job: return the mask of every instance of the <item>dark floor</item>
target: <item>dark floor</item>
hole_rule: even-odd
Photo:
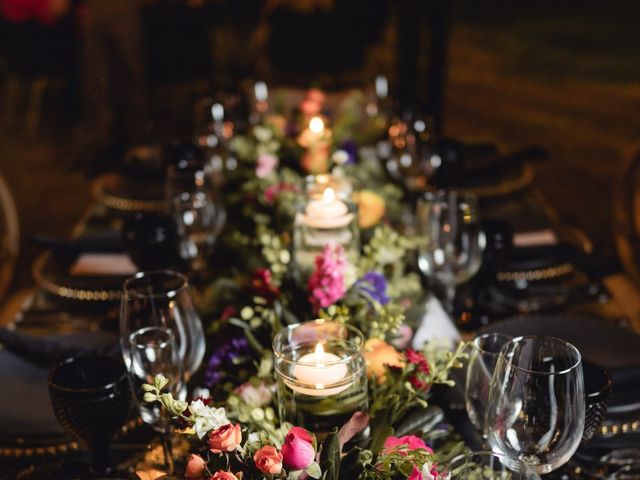
[[[561,11],[550,13],[557,2],[545,1],[525,6],[510,2],[468,2],[457,3],[451,47],[446,113],[446,133],[455,137],[493,139],[509,150],[533,144],[542,145],[551,153],[551,160],[536,165],[536,182],[566,222],[582,228],[592,237],[597,251],[610,258],[615,256],[610,224],[612,196],[632,152],[640,147],[640,38],[640,3],[615,2],[617,10],[604,2],[562,2]],[[28,241],[36,232],[64,236],[80,218],[91,201],[88,184],[80,172],[70,172],[64,158],[55,155],[68,141],[66,125],[54,108],[43,121],[44,130],[37,138],[27,138],[18,134],[4,135],[0,142],[0,170],[8,178],[16,198],[22,225],[24,248],[18,286],[27,285],[30,280],[28,268],[37,251]]]

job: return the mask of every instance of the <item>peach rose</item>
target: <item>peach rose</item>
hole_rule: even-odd
[[[380,339],[372,338],[365,343],[364,356],[367,366],[367,371],[370,377],[375,377],[380,384],[383,380],[385,371],[384,366],[386,365],[394,367],[403,367],[404,363],[402,359],[402,355],[392,346]]]
[[[201,478],[204,471],[206,463],[204,459],[200,456],[195,454],[191,454],[188,461],[185,473],[185,477],[191,479],[196,479]]]
[[[381,221],[385,213],[385,201],[383,197],[376,193],[370,190],[360,190],[355,196],[355,200],[358,206],[358,214],[359,226],[362,228],[371,228]]]
[[[274,446],[264,446],[255,453],[253,458],[256,466],[261,472],[265,474],[276,475],[280,473],[282,469],[283,456]]]
[[[237,476],[231,472],[227,471],[219,470],[211,477],[211,480],[239,480]]]
[[[216,429],[211,432],[208,442],[211,452],[216,453],[235,451],[240,445],[242,440],[241,429],[240,425],[236,424],[236,425],[229,423]]]

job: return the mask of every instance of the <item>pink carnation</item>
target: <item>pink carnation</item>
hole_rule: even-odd
[[[432,449],[426,445],[422,439],[416,436],[410,435],[399,437],[391,436],[386,439],[384,444],[384,448],[388,453],[398,450],[398,454],[403,451],[398,449],[398,447],[406,446],[408,451],[419,449],[423,449],[430,453],[433,453]]]
[[[328,244],[324,248],[322,253],[316,257],[315,262],[316,268],[308,282],[308,287],[310,295],[309,299],[316,312],[320,308],[325,308],[333,304],[344,296],[346,290],[344,278],[347,262],[344,250],[342,246],[334,244]]]

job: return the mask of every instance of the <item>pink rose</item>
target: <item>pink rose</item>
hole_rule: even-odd
[[[322,105],[316,101],[311,99],[307,99],[302,102],[300,108],[305,116],[311,117],[319,114],[322,108]]]
[[[272,154],[264,153],[259,155],[257,159],[256,174],[259,178],[264,178],[268,176],[276,167],[278,163],[278,158]]]
[[[280,473],[282,469],[283,456],[274,446],[264,446],[255,453],[253,458],[256,466],[263,474],[276,475]]]
[[[287,434],[285,438],[285,442],[282,448],[282,453],[284,464],[292,470],[302,470],[308,467],[315,460],[315,450],[313,444],[313,436],[306,430],[299,427],[292,427]]]
[[[386,439],[384,445],[384,449],[388,453],[396,451],[401,454],[404,452],[396,447],[406,446],[408,451],[409,450],[423,449],[430,453],[433,453],[433,450],[425,444],[421,438],[411,435],[406,436],[398,437],[391,436]]]
[[[195,454],[191,454],[188,461],[185,473],[185,477],[191,479],[197,479],[201,478],[204,471],[206,463],[204,459],[200,456]]]
[[[219,470],[212,476],[210,480],[238,480],[238,478],[236,475],[229,471],[225,471]]]
[[[211,432],[208,442],[211,452],[216,453],[235,451],[240,445],[242,439],[241,432],[241,428],[239,424],[234,425],[230,423],[216,429]]]

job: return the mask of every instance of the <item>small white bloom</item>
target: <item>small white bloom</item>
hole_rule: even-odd
[[[247,382],[235,389],[235,393],[239,395],[245,403],[252,407],[261,407],[270,403],[272,399],[272,392],[263,382],[257,386],[253,386],[250,382]]]
[[[265,127],[261,126],[256,126],[253,131],[254,136],[259,142],[263,143],[267,142],[271,139],[273,135],[271,130]]]
[[[194,429],[199,438],[202,439],[210,431],[229,423],[224,408],[214,408],[208,407],[200,400],[196,400],[188,407],[194,421]]]
[[[346,163],[349,159],[349,155],[347,151],[340,149],[335,151],[332,157],[333,162],[337,164],[338,165],[342,165]]]
[[[248,436],[248,442],[251,443],[256,443],[260,441],[260,437],[258,433],[256,432],[250,432]]]

